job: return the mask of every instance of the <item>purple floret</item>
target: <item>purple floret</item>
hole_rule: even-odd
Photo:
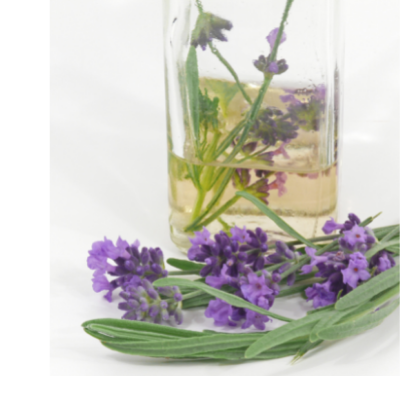
[[[208,318],[214,318],[214,326],[222,326],[226,325],[233,326],[237,326],[230,318],[232,314],[233,310],[232,306],[225,302],[219,299],[211,300],[205,312],[205,316]]]
[[[328,281],[322,284],[318,283],[313,284],[312,288],[307,288],[305,291],[308,300],[313,300],[313,307],[316,308],[327,306],[334,303],[336,300],[336,294],[330,291],[330,282]]]
[[[344,228],[344,224],[337,224],[333,218],[330,219],[330,220],[325,223],[322,229],[324,233],[328,235],[335,231],[336,230],[340,229],[340,230]]]
[[[163,254],[160,248],[139,248],[141,244],[137,241],[130,245],[119,237],[115,246],[112,241],[105,238],[104,241],[94,242],[87,261],[89,269],[95,270],[92,277],[94,292],[107,291],[105,297],[110,303],[112,299],[112,294],[115,289],[121,288],[120,296],[124,301],[119,304],[119,309],[126,311],[122,318],[127,319],[160,323],[174,318],[178,324],[182,322],[182,314],[180,310],[182,297],[178,287],[167,287],[155,288],[152,283],[157,279],[167,276],[168,272],[164,268]],[[111,282],[107,279],[108,276],[114,278]]]
[[[276,28],[272,30],[266,38],[270,46],[270,51],[272,52],[273,49],[278,36],[279,30],[279,28]],[[281,44],[286,41],[286,35],[283,31],[280,42],[280,44]]]

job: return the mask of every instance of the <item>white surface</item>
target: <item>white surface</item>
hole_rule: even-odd
[[[91,289],[91,272],[86,266],[86,258],[92,242],[106,236],[114,241],[119,235],[129,241],[139,238],[142,244],[161,247],[167,257],[181,256],[169,239],[168,222],[166,142],[163,69],[161,1],[145,0],[52,0],[52,78],[51,237],[51,368],[54,375],[399,375],[399,319],[397,313],[392,314],[382,325],[362,335],[331,344],[306,356],[301,362],[291,367],[289,358],[274,361],[238,363],[195,362],[185,363],[135,357],[112,352],[84,333],[80,325],[84,320],[106,317],[120,318],[116,303],[109,304]],[[341,170],[340,215],[342,219],[352,210],[363,218],[384,211],[374,227],[398,222],[399,138],[398,58],[396,51],[398,44],[397,19],[399,2],[385,0],[385,7],[380,7],[381,1],[347,0],[344,136]],[[185,312],[184,329],[212,328],[211,321],[204,318],[201,311]],[[277,303],[274,311],[297,317],[303,315],[307,306],[291,301]],[[357,10],[362,2],[362,14]]]

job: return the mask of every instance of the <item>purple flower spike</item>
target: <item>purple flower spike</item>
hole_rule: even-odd
[[[371,264],[373,267],[377,266],[377,273],[380,273],[385,271],[393,267],[396,263],[394,259],[391,255],[390,253],[385,250],[381,250],[380,252],[375,255],[371,258]]]
[[[287,175],[283,172],[278,172],[274,175],[276,176],[276,180],[267,186],[269,190],[277,189],[278,191],[278,197],[280,197],[287,192],[285,185],[287,179]],[[286,155],[288,154],[285,151]]]
[[[214,276],[210,275],[206,277],[206,284],[213,287],[220,290],[223,285],[231,283],[232,279],[228,274],[228,269],[230,268],[226,265],[223,266],[220,276]]]
[[[269,320],[271,319],[267,316],[259,314],[251,310],[246,309],[246,319],[242,326],[241,325],[242,329],[250,328],[253,324],[256,329],[262,330],[265,330],[265,322],[271,321]]]
[[[279,72],[279,68],[277,62],[274,61],[269,64],[268,71],[273,73],[277,73]]]
[[[259,277],[254,273],[247,274],[248,282],[249,283],[241,285],[241,290],[245,298],[252,303],[256,304],[258,298],[268,294],[272,294],[273,291],[266,285],[265,279],[263,275]]]
[[[370,274],[367,270],[368,262],[362,253],[356,252],[350,256],[349,264],[347,268],[341,271],[343,276],[343,282],[353,288],[353,289],[357,287],[359,280],[364,281],[370,279]]]
[[[348,230],[344,232],[344,238],[345,242],[349,245],[350,248],[354,248],[356,244],[362,244],[366,243],[367,236],[364,228],[357,225],[356,225],[350,230]]]
[[[235,226],[233,229],[232,227],[230,231],[232,235],[232,240],[235,240],[239,242],[239,243],[243,243],[248,241],[250,240],[250,236],[247,231],[245,225],[241,230],[239,227]]]
[[[328,235],[338,229],[342,229],[344,228],[344,224],[337,224],[333,218],[330,219],[330,220],[325,223],[322,229],[325,234]]]
[[[313,248],[307,247],[306,247],[305,251],[310,258],[311,256],[311,263],[303,266],[301,269],[304,275],[312,272],[312,268],[320,263],[324,263],[328,260],[328,256],[317,256],[316,253],[317,250]]]
[[[307,288],[305,291],[306,296],[308,297],[308,301],[313,299],[313,307],[316,308],[327,306],[334,303],[336,300],[336,294],[330,291],[330,282],[328,281],[322,284],[316,283],[310,288]]]
[[[214,38],[221,41],[227,41],[227,39],[222,31],[225,30],[231,30],[233,26],[231,22],[210,13],[203,13],[198,17],[195,28],[193,31],[191,41],[191,45],[195,47],[200,46],[204,51],[206,48],[208,43],[211,43]]]
[[[214,318],[214,326],[222,326],[226,325],[235,326],[235,324],[230,321],[230,317],[233,311],[232,306],[223,301],[219,299],[211,300],[205,312],[205,316],[208,318]]]
[[[195,238],[191,238],[189,239],[193,246],[194,245],[210,245],[212,244],[212,240],[210,238],[211,235],[209,231],[204,227],[203,226],[203,231],[199,232],[201,231],[194,232],[195,236]]]
[[[167,276],[168,272],[164,268],[163,254],[160,248],[145,248],[139,249],[140,243],[136,240],[131,246],[119,237],[115,245],[105,237],[104,241],[95,242],[89,252],[88,267],[94,270],[93,277],[93,288],[95,292],[108,291],[104,297],[110,302],[112,301],[112,292],[119,287],[123,290],[119,294],[124,301],[119,304],[119,309],[124,310],[123,319],[137,320],[158,323],[172,319],[178,323],[182,323],[182,315],[180,311],[182,296],[177,287],[167,287],[155,288],[152,283],[157,279]],[[115,278],[110,283],[107,278],[106,273]],[[109,264],[108,260],[112,260],[115,265]]]
[[[275,45],[275,41],[276,42],[279,30],[279,28],[276,28],[272,30],[266,38],[270,46],[271,53]],[[286,35],[283,31],[282,36],[280,42],[281,45],[285,40],[286,42]]]

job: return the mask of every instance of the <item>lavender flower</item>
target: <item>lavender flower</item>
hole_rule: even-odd
[[[205,312],[205,316],[208,318],[214,318],[214,326],[222,326],[226,325],[233,326],[237,326],[230,318],[233,312],[233,307],[227,303],[219,299],[215,300],[211,300]]]
[[[147,279],[141,279],[135,276],[123,285],[123,290],[119,295],[124,301],[118,304],[119,309],[126,311],[122,318],[124,319],[144,321],[158,323],[169,321],[173,318],[178,325],[182,322],[182,314],[180,308],[180,304],[182,296],[177,287],[164,287],[156,289],[153,286]]]
[[[313,307],[316,308],[323,307],[332,304],[336,301],[336,294],[330,290],[330,282],[328,281],[322,284],[316,283],[310,288],[306,288],[305,292],[309,300],[313,300]]]
[[[297,260],[300,254],[301,253],[296,252],[293,247],[290,247],[285,243],[281,241],[277,241],[275,244],[276,248],[276,251],[266,257],[266,264],[278,264],[287,261],[287,263],[283,264],[278,270],[272,277],[275,282],[280,282],[280,274],[288,270],[291,266],[291,262]],[[296,275],[293,273],[287,276],[287,280],[286,282],[288,286],[292,286],[294,284]]]
[[[326,89],[324,85],[319,85],[312,91],[308,101],[303,102],[299,100],[294,96],[298,91],[286,90],[290,94],[281,96],[280,98],[282,102],[287,103],[287,109],[291,119],[292,123],[299,124],[304,131],[317,131],[319,128],[321,117],[325,110],[325,105]]]
[[[160,248],[149,248],[144,247],[140,250],[139,240],[130,245],[119,237],[115,246],[112,241],[106,238],[102,241],[93,243],[87,261],[88,267],[94,271],[92,282],[94,292],[107,291],[105,297],[110,303],[112,299],[112,294],[115,289],[121,288],[120,296],[124,301],[118,305],[120,309],[126,311],[122,318],[160,323],[174,319],[178,324],[182,322],[181,305],[182,296],[177,287],[169,288],[170,287],[154,288],[152,284],[155,280],[164,277],[168,274],[164,267],[163,254]],[[205,241],[206,235],[198,235],[197,241]],[[116,278],[110,282],[106,275]]]
[[[254,61],[254,66],[259,70],[265,74],[271,73],[274,74],[281,74],[285,72],[288,68],[287,62],[283,59],[276,61],[270,58],[277,39],[279,28],[274,28],[276,29],[272,30],[266,38],[270,46],[270,53],[266,58],[264,55],[260,55],[258,59]],[[281,45],[286,39],[286,35],[283,31],[280,43]]]
[[[279,28],[276,28],[272,30],[266,38],[270,46],[270,52],[272,52],[275,45],[276,40],[279,32]],[[281,44],[286,41],[286,37],[287,39],[285,32],[282,32],[282,35],[280,40],[280,44]]]
[[[250,328],[253,324],[256,329],[262,330],[265,330],[265,322],[267,322],[271,320],[268,316],[257,313],[254,311],[246,309],[246,319],[244,323],[242,324],[241,328],[243,329]]]
[[[268,309],[273,305],[275,296],[279,293],[279,286],[274,281],[269,273],[265,271],[259,277],[248,268],[245,273],[240,278],[235,280],[239,289],[235,294],[260,307]],[[265,330],[265,322],[270,321],[269,317],[250,310],[231,306],[222,300],[218,299],[210,301],[205,313],[205,317],[213,318],[215,326],[236,326],[239,321],[246,319],[242,325],[242,329],[246,329],[253,325],[258,329]],[[208,276],[206,282],[207,284],[213,277]]]
[[[275,146],[278,141],[287,142],[297,137],[298,125],[293,124],[287,117],[283,115],[282,111],[273,107],[268,107],[260,112],[250,131],[251,137],[261,139],[264,145]]]
[[[364,254],[376,241],[372,231],[368,228],[359,226],[360,220],[355,214],[349,214],[348,219],[344,224],[338,224],[332,219],[324,224],[324,233],[329,234],[335,230],[340,229],[343,235],[338,239],[339,247],[339,251],[333,252],[327,252],[319,256],[316,255],[316,250],[311,248],[306,247],[306,252],[311,258],[311,262],[302,267],[302,273],[310,273],[312,269],[315,265],[319,270],[314,276],[326,279],[322,284],[314,284],[313,287],[306,290],[306,294],[309,300],[313,300],[313,304],[314,308],[334,303],[339,295],[343,296],[371,277],[371,272],[379,273],[394,266],[395,263],[392,257],[384,250],[372,257],[370,264]]]
[[[226,233],[221,231],[220,233],[215,235],[213,240],[209,237],[209,233],[207,229],[203,227],[203,231],[195,233],[196,237],[203,235],[207,238],[206,244],[204,244],[200,241],[193,239],[191,247],[188,252],[188,259],[200,262],[205,262],[206,266],[199,273],[204,277],[208,275],[220,276],[223,266],[226,266],[230,277],[237,277],[239,273],[243,271],[247,255],[245,252],[239,250],[239,244],[237,240],[232,240]]]
[[[199,44],[203,51],[206,49],[208,43],[211,43],[214,38],[221,41],[227,41],[227,39],[222,32],[224,30],[231,30],[233,26],[231,22],[210,13],[201,13],[198,18],[194,29],[192,34],[191,43],[192,46],[197,47]]]
[[[222,231],[214,236],[214,241],[210,237],[209,233],[204,227],[202,232],[197,232],[188,253],[189,259],[207,263],[199,274],[206,277],[206,284],[218,289],[227,284],[236,290],[234,294],[262,308],[268,309],[273,305],[275,297],[279,292],[280,275],[276,272],[272,275],[263,269],[266,261],[266,253],[268,249],[267,236],[260,227],[253,231],[235,226],[231,230],[231,237]],[[229,325],[236,326],[240,321],[245,320],[242,327],[244,329],[254,325],[257,329],[265,329],[265,323],[270,319],[260,314],[251,312],[245,309],[231,306],[220,299],[210,301],[205,314],[209,318],[213,318],[217,326]],[[203,244],[199,238],[207,238],[207,244]],[[255,273],[262,270],[260,275]]]
[[[368,262],[362,253],[357,252],[350,255],[349,258],[350,258],[348,267],[341,271],[343,276],[343,282],[353,288],[353,289],[357,287],[359,280],[364,281],[370,279],[370,274],[367,270],[368,266]]]
[[[377,267],[376,274],[378,274],[387,270],[393,267],[396,263],[394,259],[391,254],[387,251],[385,250],[381,250],[381,251],[374,255],[371,259],[371,266],[372,268]]]
[[[303,273],[304,274],[311,273],[314,266],[316,266],[321,263],[328,261],[328,256],[325,255],[319,256],[316,255],[316,249],[308,247],[306,247],[306,253],[310,258],[311,256],[311,263],[303,266],[301,269]]]
[[[268,286],[264,275],[258,276],[254,273],[250,273],[245,277],[243,282],[240,287],[241,291],[245,299],[254,304],[257,304],[258,299],[266,295],[272,294],[273,290]]]
[[[330,218],[324,225],[322,229],[325,234],[328,235],[338,229],[342,229],[344,228],[344,224],[337,224],[333,218]]]

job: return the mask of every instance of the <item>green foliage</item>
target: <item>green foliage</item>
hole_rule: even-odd
[[[272,220],[274,221],[276,225],[292,237],[297,239],[306,245],[315,248],[315,244],[311,242],[305,238],[296,231],[290,226],[267,206],[260,200],[251,194],[244,191],[240,191],[235,194],[248,200],[254,204],[257,208]]]
[[[186,63],[186,81],[188,94],[190,115],[191,117],[193,131],[197,148],[199,148],[199,143],[200,139],[199,135],[200,131],[199,126],[200,126],[199,109],[199,77],[198,68],[197,53],[195,47],[191,46],[188,55]]]
[[[204,89],[204,95],[201,91],[199,88],[199,120],[200,126],[204,129],[205,136],[210,129],[215,132],[217,131],[218,127],[218,117],[219,99],[216,97],[212,100],[209,98],[207,89]]]
[[[205,80],[206,85],[217,95],[219,99],[219,103],[224,117],[226,117],[228,113],[228,107],[230,103],[239,91],[239,88],[237,84],[225,81],[211,80]]]

